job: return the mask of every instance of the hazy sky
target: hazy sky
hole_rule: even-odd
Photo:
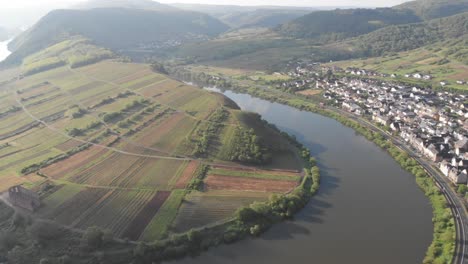
[[[246,5],[281,5],[304,6],[392,6],[406,1],[404,0],[362,0],[358,1],[352,0],[329,0],[325,1],[321,0],[161,0],[158,2],[167,3],[191,3],[214,4],[223,4]],[[85,1],[86,0],[0,0],[0,8],[19,8],[42,7],[48,6],[56,8],[59,7],[65,7],[72,4]]]

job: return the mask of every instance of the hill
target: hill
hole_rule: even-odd
[[[34,227],[10,229],[13,214],[3,217],[8,210],[0,203],[0,233],[2,240],[6,231],[15,238],[14,243],[28,249],[35,246],[37,239],[34,230],[41,223],[49,223],[52,239],[41,240],[44,246],[40,251],[26,249],[19,254],[6,254],[11,249],[0,244],[0,256],[8,256],[8,261],[14,263],[39,263],[43,257],[58,260],[65,251],[74,263],[91,263],[95,257],[94,251],[83,251],[82,236],[92,230],[105,230],[110,238],[100,250],[107,251],[102,261],[114,263],[116,250],[120,250],[119,263],[130,263],[139,258],[133,254],[134,243],[123,243],[112,238],[151,242],[168,238],[171,242],[164,246],[164,253],[169,248],[176,248],[177,254],[168,253],[154,258],[158,261],[186,254],[183,240],[172,238],[188,236],[184,232],[207,225],[216,227],[196,234],[205,236],[203,240],[221,241],[230,226],[216,225],[234,216],[237,209],[255,202],[268,201],[270,196],[281,197],[295,189],[302,190],[301,181],[309,183],[311,179],[300,174],[304,165],[297,145],[260,119],[259,115],[244,112],[232,101],[220,94],[210,92],[172,79],[146,64],[126,63],[113,59],[94,61],[72,67],[72,59],[103,54],[111,55],[108,50],[95,46],[88,40],[77,36],[30,55],[24,61],[20,78],[13,72],[1,72],[6,81],[1,83],[0,112],[0,157],[0,192],[19,184],[38,195],[41,205],[36,211],[30,212]],[[45,65],[51,61],[62,62],[52,67],[31,71],[31,65]]]
[[[273,28],[302,16],[310,12],[309,11],[299,10],[292,10],[270,9],[257,9],[257,10],[246,12],[237,12],[229,13],[219,17],[220,20],[234,28],[261,27]]]
[[[377,56],[386,53],[410,50],[435,43],[439,41],[443,41],[452,40],[460,38],[466,38],[468,31],[468,12],[456,15],[449,17],[437,19],[425,22],[403,25],[390,26],[359,37],[353,40],[349,41],[355,50],[362,52],[361,56]]]
[[[442,81],[446,83],[445,89],[467,90],[467,86],[462,84],[457,83],[457,81],[464,81],[468,80],[468,40],[464,39],[454,40],[442,41],[409,51],[390,53],[384,56],[353,60],[341,61],[328,64],[334,66],[338,66],[342,68],[353,67],[360,69],[364,69],[371,70],[390,75],[395,74],[398,79],[406,82],[422,84],[424,86],[428,84],[435,88],[441,87],[440,82]],[[411,75],[417,73],[433,76],[431,80],[423,80],[412,78],[406,78],[405,75],[409,74]],[[393,77],[388,79],[394,80]]]
[[[292,20],[316,10],[315,8],[301,7],[292,7],[270,6],[256,6],[214,5],[192,4],[172,4],[172,6],[182,9],[206,13],[211,15],[219,19],[233,28],[260,27],[267,27],[272,28]]]
[[[468,0],[418,0],[401,4],[393,8],[403,10],[404,9],[411,10],[417,15],[423,19],[428,20],[438,18],[445,17],[468,11]]]
[[[140,9],[144,9],[162,11],[174,11],[178,9],[169,5],[162,4],[155,1],[149,0],[90,0],[83,3],[74,6],[75,9],[83,9],[106,8],[121,8]]]
[[[155,49],[165,46],[170,46],[212,37],[225,31],[229,28],[223,23],[211,16],[195,12],[183,11],[159,11],[136,9],[114,8],[101,8],[88,10],[57,10],[51,12],[43,18],[33,27],[19,36],[10,43],[9,47],[14,53],[6,59],[6,63],[19,63],[25,57],[33,53],[76,35],[80,35],[94,41],[97,45],[119,51],[125,50],[150,48]]]
[[[380,8],[376,9],[352,9],[314,12],[294,20],[277,28],[276,31],[285,36],[296,38],[311,38],[328,41],[333,41],[365,34],[390,25],[404,24],[420,22],[420,18],[414,14],[411,10],[399,10],[388,8]]]

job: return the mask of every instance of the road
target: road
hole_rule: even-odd
[[[346,116],[375,131],[377,131],[384,135],[386,139],[390,140],[398,147],[406,152],[422,165],[428,174],[432,176],[440,189],[441,193],[444,195],[451,209],[454,218],[456,230],[456,241],[453,264],[468,264],[468,258],[466,254],[468,252],[466,240],[468,236],[468,228],[466,225],[468,222],[468,213],[464,205],[463,198],[459,197],[455,190],[452,188],[452,184],[448,178],[446,177],[436,168],[434,163],[423,158],[415,151],[409,147],[407,143],[400,138],[392,135],[388,132],[382,129],[370,122],[340,109],[328,107],[329,110],[337,112]]]

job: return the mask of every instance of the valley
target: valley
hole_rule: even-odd
[[[90,0],[62,9],[53,10],[23,32],[10,28],[2,31],[18,34],[4,46],[5,61],[0,49],[0,263],[77,264],[138,264],[170,262],[185,263],[284,263],[294,256],[297,263],[310,263],[311,259],[323,263],[466,263],[468,219],[467,104],[467,0],[415,0],[391,7],[367,8],[353,7],[237,6],[198,4],[164,4],[149,0]]]

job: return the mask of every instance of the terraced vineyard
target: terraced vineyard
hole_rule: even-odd
[[[264,201],[270,194],[288,192],[300,182],[302,164],[296,157],[296,149],[276,131],[263,124],[257,117],[241,112],[226,98],[177,81],[151,70],[149,65],[119,62],[110,59],[80,67],[67,64],[35,69],[34,64],[52,65],[55,60],[45,61],[51,54],[67,63],[67,53],[59,53],[65,47],[61,44],[52,49],[32,56],[20,71],[27,72],[26,76],[17,76],[15,71],[1,75],[0,98],[0,191],[21,184],[39,193],[42,201],[42,207],[35,213],[37,217],[48,219],[69,227],[84,230],[92,225],[111,232],[116,237],[148,241],[162,238],[174,232],[182,232],[229,218],[238,207],[257,201]],[[288,166],[267,162],[263,168],[250,166],[230,158],[225,154],[251,150],[269,152],[276,157],[284,157]],[[252,137],[253,147],[247,145],[240,149],[233,143],[238,131],[245,131],[242,135]],[[283,149],[268,150],[263,147],[273,141]],[[209,168],[208,175],[198,175],[202,165]],[[200,187],[197,191],[193,188],[195,180]],[[293,167],[296,171],[284,170]]]

